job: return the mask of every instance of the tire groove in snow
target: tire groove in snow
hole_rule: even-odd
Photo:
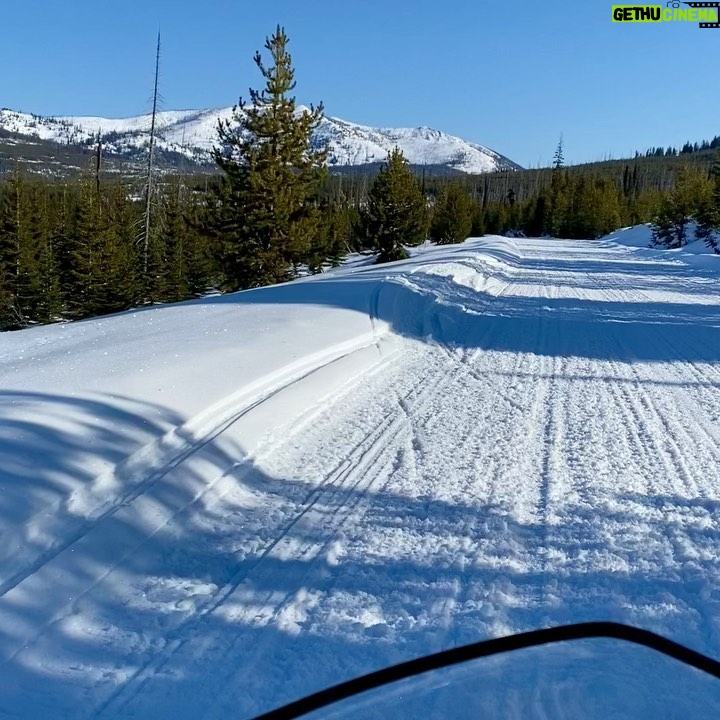
[[[111,518],[117,512],[150,491],[170,472],[209,445],[237,422],[271,398],[322,369],[351,354],[372,346],[378,346],[378,336],[374,331],[372,338],[328,349],[305,361],[298,361],[274,374],[253,383],[257,390],[243,389],[237,395],[185,422],[183,426],[172,430],[161,438],[138,450],[114,469],[97,478],[89,490],[76,491],[68,498],[53,505],[50,510],[57,506],[86,505],[88,492],[92,497],[96,485],[101,488],[113,487],[125,491],[118,494],[104,497],[81,517],[71,515],[73,528],[69,533],[66,527],[63,534],[37,555],[27,558],[22,554],[7,559],[5,564],[11,566],[7,576],[0,579],[0,598],[91,532],[98,524]],[[25,521],[24,525],[31,526],[49,510],[43,509]],[[19,531],[17,527],[11,527],[0,536],[0,547],[5,536]],[[262,389],[269,384],[270,389]]]
[[[202,482],[196,482],[189,499],[179,498],[173,501],[174,506],[166,506],[153,495],[159,493],[164,484],[172,496],[173,489],[172,475],[182,469],[184,474],[192,477],[197,465],[201,472],[206,464],[212,472],[218,472],[214,459],[219,453],[214,443],[254,410],[311,376],[378,343],[375,336],[370,344],[354,343],[356,347],[347,351],[332,348],[317,355],[321,363],[310,370],[304,369],[300,376],[288,376],[288,370],[277,372],[276,377],[289,377],[281,387],[275,386],[258,399],[227,416],[228,410],[233,404],[224,403],[219,423],[205,436],[184,452],[181,461],[173,457],[169,464],[154,472],[155,481],[143,488],[135,489],[128,500],[113,508],[91,525],[78,537],[74,538],[48,557],[41,558],[41,562],[5,592],[0,599],[0,619],[4,612],[3,605],[12,612],[16,594],[31,595],[38,592],[33,585],[43,588],[45,572],[57,577],[72,577],[72,573],[64,565],[80,562],[84,548],[96,542],[103,547],[103,532],[117,541],[117,547],[105,549],[115,555],[105,567],[99,567],[77,574],[84,577],[81,582],[65,586],[67,601],[64,605],[47,609],[47,615],[32,631],[32,635],[14,643],[14,648],[5,648],[5,657],[0,662],[12,662],[20,652],[47,631],[73,613],[79,601],[98,586],[114,571],[143,549],[155,535],[213,490],[225,474],[215,475]],[[243,466],[252,458],[247,452],[234,445],[237,457],[232,458],[220,454],[229,467]],[[151,527],[143,529],[138,537],[132,522],[133,515],[151,518]],[[65,562],[56,570],[53,563],[65,558]],[[310,406],[304,414],[312,414],[316,408]],[[302,359],[293,366],[308,365]],[[387,363],[393,359],[392,353],[383,360]],[[368,374],[372,374],[374,367],[369,365]],[[247,397],[247,393],[240,393],[239,397]],[[202,415],[206,417],[210,414],[205,411]]]
[[[109,567],[107,576],[72,607],[77,625],[47,631],[17,662],[32,660],[44,647],[74,655],[57,644],[79,631],[115,592],[129,619],[147,613],[158,625],[138,624],[141,633],[111,655],[119,663],[94,681],[82,710],[90,717],[205,717],[250,716],[310,691],[393,662],[462,643],[542,625],[601,618],[635,622],[716,655],[719,629],[720,455],[715,413],[720,407],[716,354],[698,333],[694,346],[683,348],[683,326],[659,322],[662,302],[632,286],[619,287],[623,261],[635,262],[633,253],[581,243],[493,239],[447,251],[447,263],[419,260],[387,269],[390,285],[408,275],[412,292],[389,287],[369,300],[375,333],[390,328],[397,311],[410,337],[396,337],[397,354],[259,448],[253,462],[216,477],[210,489],[173,516],[182,547],[170,552],[175,535],[168,526]],[[521,668],[522,682],[546,684],[554,670],[552,662]],[[646,363],[633,356],[638,347],[626,323],[635,321],[633,302],[643,329]],[[576,707],[539,690],[537,706],[559,709],[571,717]],[[661,264],[647,261],[648,270],[662,280]]]
[[[179,638],[169,638],[168,648],[164,650],[138,671],[135,676],[106,701],[100,712],[100,716],[108,711],[121,711],[143,690],[145,679],[157,673],[179,652],[183,650],[187,641],[197,635],[205,618],[216,611],[257,574],[262,572],[263,561],[271,555],[285,540],[294,527],[322,500],[326,505],[325,496],[336,494],[340,501],[333,512],[336,522],[327,523],[325,519],[323,525],[328,532],[327,541],[317,555],[327,548],[334,538],[333,527],[337,530],[348,515],[341,516],[340,511],[345,507],[344,500],[348,491],[352,492],[365,485],[362,471],[371,468],[374,463],[379,461],[390,445],[389,441],[400,433],[405,427],[402,418],[388,416],[354,449],[350,457],[308,494],[305,505],[299,514],[295,515],[277,531],[277,535],[262,551],[254,562],[231,579],[229,583],[211,598],[198,615],[192,617],[175,633]],[[431,395],[436,385],[427,381],[417,383],[408,396],[399,399],[399,403],[407,403],[416,393],[415,404]],[[248,624],[266,624],[278,617],[284,604],[275,607],[269,618],[255,619]],[[440,372],[441,382],[458,370],[450,368]],[[346,509],[351,513],[361,497],[358,493],[355,504]],[[374,473],[365,490],[370,486],[375,478]],[[297,581],[301,587],[302,576]]]

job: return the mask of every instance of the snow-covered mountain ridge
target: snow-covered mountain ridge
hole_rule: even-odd
[[[329,146],[329,163],[331,167],[358,166],[384,161],[392,148],[399,147],[411,164],[443,166],[465,173],[479,173],[520,169],[519,165],[491,149],[427,127],[409,128],[374,128],[331,117],[324,117],[314,137],[318,143],[327,142]],[[0,130],[25,136],[67,145],[86,146],[96,141],[99,131],[106,152],[131,155],[144,149],[149,142],[150,115],[119,119],[68,116],[46,117],[2,108],[0,112]],[[232,118],[233,108],[228,107],[219,109],[165,111],[158,114],[160,133],[158,146],[162,151],[179,153],[196,162],[208,162],[213,145],[217,142],[217,121]]]

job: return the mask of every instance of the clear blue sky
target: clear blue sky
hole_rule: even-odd
[[[348,3],[336,0],[126,0],[122,3],[93,0],[0,0],[0,106],[42,114],[129,116],[149,110],[155,37],[159,24],[163,39],[161,86],[165,110],[231,105],[260,80],[251,58],[278,22],[286,27],[298,76],[297,99],[303,103],[323,101],[328,114],[374,126],[431,126],[486,145],[527,166],[549,163],[561,132],[565,133],[566,161],[579,162],[625,155],[636,149],[699,140],[720,134],[720,94],[716,92],[720,30],[699,29],[696,24],[624,25],[611,23],[611,0],[364,0]]]

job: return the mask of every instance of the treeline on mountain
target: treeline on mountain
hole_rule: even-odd
[[[13,329],[35,324],[100,315],[146,304],[176,301],[200,296],[211,290],[231,291],[284,281],[337,264],[350,252],[374,252],[380,261],[406,258],[406,248],[429,239],[439,244],[487,234],[547,235],[571,238],[595,238],[627,225],[654,221],[658,244],[677,248],[691,239],[691,222],[696,219],[702,238],[715,247],[714,228],[720,227],[720,173],[690,166],[679,169],[668,190],[667,177],[658,176],[657,187],[647,186],[647,175],[629,165],[619,183],[600,173],[578,173],[575,168],[559,167],[547,172],[535,191],[518,199],[522,173],[507,173],[508,191],[502,201],[490,201],[487,187],[494,178],[423,178],[413,173],[398,150],[375,177],[359,181],[324,176],[319,161],[314,179],[302,188],[302,200],[279,213],[267,213],[268,203],[252,204],[242,168],[228,165],[228,175],[217,183],[167,176],[158,183],[153,204],[154,221],[149,239],[147,269],[143,260],[143,198],[123,180],[97,182],[90,172],[81,180],[50,181],[15,173],[0,184],[0,329]],[[250,183],[259,198],[277,196],[272,202],[284,202],[293,173],[275,186],[273,171],[258,157],[259,176]],[[235,171],[244,179],[237,186],[231,178]]]
[[[687,141],[679,150],[671,146],[666,148],[658,147],[648,149],[643,153],[636,151],[635,157],[650,157],[673,156],[684,155],[706,151],[720,148],[720,136],[716,136],[710,141],[706,140],[700,143]]]
[[[0,178],[9,178],[18,166],[22,166],[30,175],[78,179],[89,158],[95,155],[95,141],[91,139],[69,144],[34,138],[0,129]],[[105,133],[103,137],[104,149],[103,156],[104,178],[123,177],[130,181],[141,173],[146,159],[140,151],[115,149],[110,153],[108,146],[114,133]],[[190,159],[184,154],[159,147],[156,151],[158,163],[170,172],[186,174],[191,170],[197,176],[215,172],[215,167],[203,158]]]
[[[642,223],[667,223],[669,214],[680,213],[686,231],[692,218],[696,219],[708,244],[715,248],[715,237],[709,228],[718,226],[715,217],[720,199],[715,190],[720,172],[719,149],[710,153],[701,153],[681,162],[674,158],[647,158],[565,167],[560,156],[552,168],[471,176],[438,178],[417,172],[415,179],[426,201],[428,237],[437,243],[457,233],[448,231],[451,224],[461,228],[461,236],[469,222],[470,230],[463,237],[487,234],[517,234],[585,239],[597,238],[620,227]],[[351,206],[362,207],[373,183],[373,178],[345,178],[330,178],[327,192],[336,192],[349,199]],[[362,239],[351,233],[349,242],[354,249]],[[685,232],[682,242],[690,239]]]
[[[378,263],[406,258],[407,248],[429,240],[442,245],[489,233],[595,239],[622,226],[652,221],[657,245],[677,248],[689,240],[690,228],[715,249],[715,230],[720,227],[720,161],[712,161],[720,150],[702,149],[680,155],[639,156],[631,160],[565,168],[561,140],[552,168],[474,176],[445,176],[411,169],[399,149],[392,152],[376,175],[329,175],[326,149],[315,146],[310,138],[322,115],[322,105],[298,116],[292,92],[295,82],[286,33],[279,27],[264,45],[270,64],[258,53],[254,58],[265,84],[230,122],[220,124],[214,159],[220,172],[216,177],[149,176],[143,191],[134,180],[99,173],[99,162],[80,178],[50,179],[25,175],[17,168],[0,183],[0,330],[106,314],[140,306],[199,297],[211,291],[235,291],[286,281],[339,264],[349,252],[375,253]]]
[[[607,179],[626,189],[630,184],[635,192],[659,190],[663,192],[671,190],[680,171],[686,166],[710,173],[718,151],[708,150],[695,154],[682,156],[640,157],[633,159],[604,161],[571,166],[563,166],[565,172],[570,176],[583,175]],[[486,202],[500,202],[506,199],[511,189],[520,203],[537,194],[552,183],[553,167],[511,172],[504,171],[475,176],[464,175],[453,178],[475,196]],[[420,168],[417,174],[430,190],[447,182],[447,178],[436,178],[422,173]]]

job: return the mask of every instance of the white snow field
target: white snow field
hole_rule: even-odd
[[[408,261],[382,266],[358,263],[320,277],[270,288],[0,335],[0,718],[246,718],[351,677],[427,653],[529,629],[586,620],[630,622],[720,658],[720,258],[624,246],[621,233],[600,241],[485,238],[442,248],[425,248]],[[652,653],[603,640],[503,657],[429,678],[437,693],[420,699],[406,686],[385,709],[364,707],[344,717],[638,718],[718,717],[720,684]]]

